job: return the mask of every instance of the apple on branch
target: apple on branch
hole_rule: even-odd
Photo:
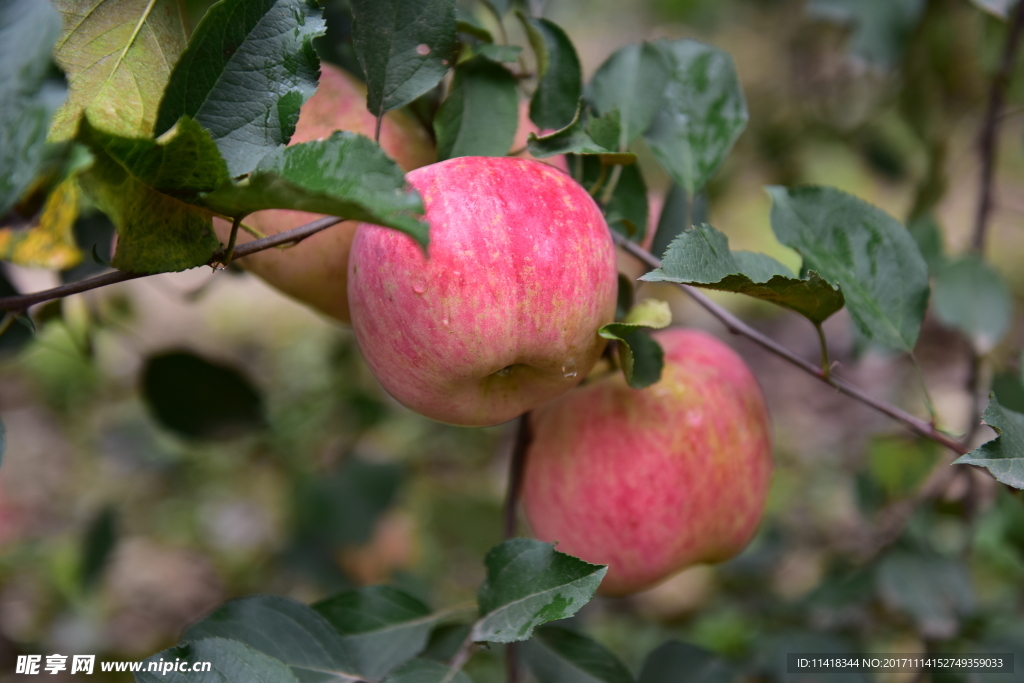
[[[558,543],[558,549],[592,563],[610,565],[599,591],[608,595],[626,595],[641,591],[694,564],[720,562],[737,555],[750,541],[761,520],[772,472],[770,423],[762,392],[743,360],[723,342],[703,332],[676,328],[653,334],[665,350],[665,363],[661,381],[643,390],[630,389],[620,372],[598,379],[532,412],[533,441],[526,454],[522,502],[533,531],[540,540]]]
[[[268,249],[239,260],[239,264],[282,292],[343,322],[349,322],[346,278],[348,256],[357,222],[348,221],[318,233],[287,249]],[[322,63],[318,90],[303,106],[290,145],[328,137],[334,131],[347,130],[373,138],[377,119],[366,108],[365,86],[348,73],[328,63]],[[381,127],[380,146],[406,171],[432,163],[436,158],[432,142],[424,130],[413,120],[396,111],[386,114]],[[253,213],[244,220],[245,224],[266,235],[272,235],[304,225],[323,216],[298,211],[273,209]],[[232,224],[215,217],[214,228],[222,243],[228,243]],[[239,244],[255,239],[240,229],[238,237]]]
[[[572,388],[586,376],[606,346],[596,331],[614,317],[617,287],[615,254],[610,234],[600,210],[587,191],[566,174],[541,162],[509,157],[461,157],[409,172],[406,179],[422,196],[430,229],[429,259],[408,235],[361,223],[354,240],[349,265],[349,302],[356,339],[373,373],[389,393],[412,410],[443,422],[473,427],[503,423]]]

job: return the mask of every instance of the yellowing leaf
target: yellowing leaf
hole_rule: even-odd
[[[88,113],[92,122],[101,129],[124,136],[151,135],[160,101],[171,71],[187,40],[178,0],[54,0],[63,17],[63,30],[55,48],[54,59],[68,76],[69,98],[53,117],[49,136],[52,141],[66,140],[74,135],[77,121],[83,113]]]
[[[78,214],[79,190],[75,180],[70,178],[59,184],[47,199],[37,224],[25,230],[8,227],[0,228],[0,258],[18,265],[62,270],[78,264],[82,260],[82,255],[76,244],[73,233],[73,227]]]

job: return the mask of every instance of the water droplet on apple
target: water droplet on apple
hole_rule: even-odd
[[[425,279],[420,278],[413,281],[413,290],[418,294],[422,294],[426,292],[427,286]]]
[[[449,326],[449,319],[446,317],[441,321],[444,326]]]
[[[420,44],[416,47],[416,51],[418,55],[424,56],[428,55],[431,51],[431,49],[428,45],[424,43],[425,44]]]
[[[508,376],[512,371],[512,366],[507,366],[494,373],[498,376]]]
[[[575,360],[571,357],[562,367],[563,378],[570,379],[577,377],[577,366]]]

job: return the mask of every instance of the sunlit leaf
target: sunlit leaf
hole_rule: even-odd
[[[666,302],[653,299],[645,299],[638,303],[631,309],[622,322],[609,323],[601,327],[598,332],[601,337],[619,342],[619,356],[627,383],[634,389],[641,389],[660,381],[664,361],[664,352],[659,343],[649,336],[646,330],[663,329],[671,323],[671,312]]]
[[[0,259],[20,265],[58,270],[72,267],[82,260],[82,255],[75,242],[73,230],[78,214],[80,192],[75,179],[68,179],[59,184],[48,197],[37,221],[28,228],[0,227]]]

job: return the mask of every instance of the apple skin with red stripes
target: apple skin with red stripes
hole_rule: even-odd
[[[749,543],[761,520],[773,469],[770,421],[760,386],[742,359],[724,343],[702,331],[675,328],[653,334],[665,350],[665,365],[661,381],[643,390],[630,389],[619,372],[594,381],[541,407],[530,415],[533,437],[527,456],[521,501],[533,532],[541,540],[557,543],[557,549],[593,563],[610,565],[599,592],[619,597],[650,588],[690,565],[725,561],[739,553]]]
[[[407,181],[421,194],[430,226],[429,259],[408,235],[362,223],[353,241],[348,278],[351,321],[360,348],[374,375],[394,398],[416,412],[442,422],[473,427],[504,423],[571,389],[585,377],[605,348],[597,329],[614,319],[618,275],[613,244],[602,213],[587,191],[564,172],[536,161],[509,157],[461,157],[428,166],[407,174]]]

